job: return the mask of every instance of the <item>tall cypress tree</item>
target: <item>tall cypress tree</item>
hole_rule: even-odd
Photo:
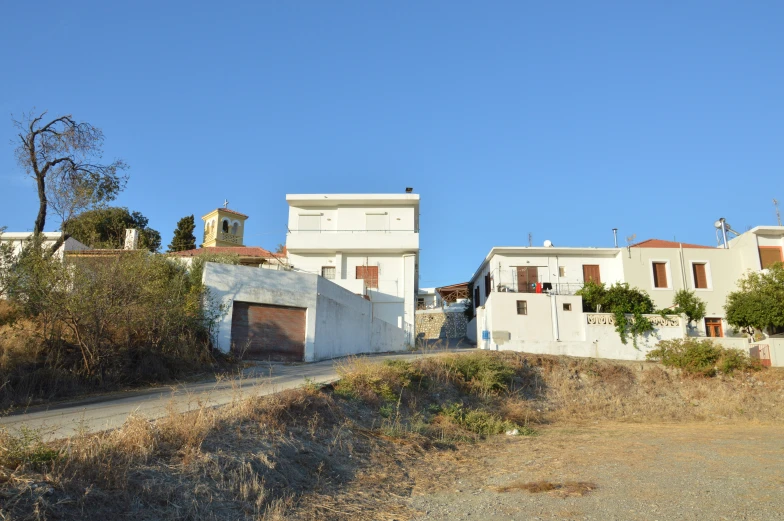
[[[194,234],[195,224],[194,214],[183,218],[178,221],[171,244],[167,247],[169,252],[183,251],[197,248],[196,247],[196,239]]]

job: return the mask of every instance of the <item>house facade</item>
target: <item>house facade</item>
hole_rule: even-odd
[[[0,234],[0,243],[11,244],[14,255],[18,255],[33,238],[32,232],[4,232]],[[56,256],[62,259],[67,252],[81,251],[90,249],[90,247],[71,237],[69,237],[55,253]],[[61,232],[41,232],[43,248],[51,248],[61,236]]]
[[[710,337],[729,347],[748,348],[750,341],[727,324],[724,311],[727,295],[737,289],[737,282],[745,273],[764,269],[776,262],[784,262],[784,227],[758,227],[727,241],[726,247],[712,247],[653,239],[623,248],[493,248],[480,265],[469,283],[475,315],[468,327],[469,335],[481,348],[628,359],[641,359],[659,340],[689,336]],[[658,329],[640,340],[638,346],[622,345],[614,328],[614,317],[601,313],[583,313],[582,298],[574,294],[589,280],[606,283],[625,282],[649,293],[657,310],[672,307],[675,294],[682,289],[693,291],[706,303],[706,317],[697,324],[687,324],[684,318],[666,319],[654,314],[648,317]],[[767,339],[772,355],[784,365],[784,339]]]
[[[418,285],[419,247],[419,194],[288,194],[286,198],[289,205],[288,229],[286,244],[288,261],[294,270],[319,275],[352,292],[361,295],[372,303],[372,316],[405,330],[410,343],[413,339],[414,322]]]

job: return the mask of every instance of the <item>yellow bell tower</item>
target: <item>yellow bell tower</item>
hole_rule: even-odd
[[[201,217],[204,222],[204,239],[202,247],[222,247],[243,246],[244,226],[248,216],[227,208],[229,202],[225,200],[223,208],[218,208]]]

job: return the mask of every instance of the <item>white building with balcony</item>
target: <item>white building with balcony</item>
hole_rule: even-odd
[[[317,274],[357,294],[361,294],[371,302],[374,317],[406,330],[409,342],[413,341],[413,328],[418,287],[419,243],[419,194],[288,194],[289,213],[286,246],[288,261],[294,270]]]
[[[773,327],[766,331],[768,337],[756,344],[732,328],[726,321],[724,307],[728,293],[737,290],[737,281],[750,271],[764,270],[774,263],[784,261],[784,226],[755,227],[717,247],[652,239],[622,248],[497,247],[492,249],[482,262],[469,283],[475,315],[468,327],[469,334],[480,348],[521,350],[526,352],[641,360],[660,340],[687,336],[708,337],[728,347],[756,350],[763,364],[784,365],[784,340],[781,336],[782,328]],[[645,291],[650,295],[656,309],[671,308],[677,291],[684,289],[693,292],[706,303],[706,316],[692,327],[681,317],[664,318],[658,315],[648,316],[658,330],[640,340],[638,347],[622,344],[614,330],[614,317],[601,313],[583,313],[582,299],[574,293],[590,280],[611,284],[621,281]]]

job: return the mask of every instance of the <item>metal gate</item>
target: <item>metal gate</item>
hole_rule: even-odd
[[[302,361],[304,357],[306,309],[300,308],[241,302],[234,302],[233,308],[231,338],[232,352],[236,355],[247,359],[281,361]]]
[[[771,367],[771,360],[770,349],[769,345],[765,344],[758,344],[750,347],[750,357],[754,359],[758,359],[763,367]]]

